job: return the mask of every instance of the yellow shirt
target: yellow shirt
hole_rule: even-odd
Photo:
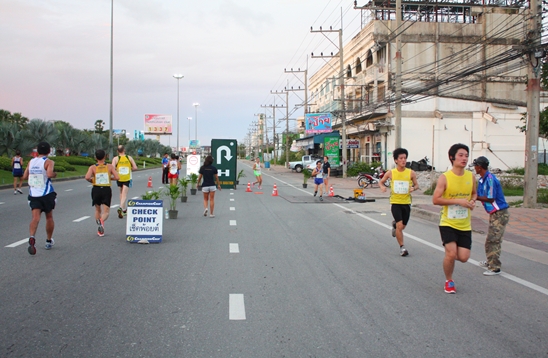
[[[107,164],[96,164],[96,170],[95,174],[92,178],[92,182],[93,186],[111,186],[110,177]]]
[[[442,174],[446,176],[447,185],[442,197],[448,199],[463,199],[470,200],[473,188],[474,182],[473,174],[470,171],[466,170],[462,176],[458,176],[450,170]],[[471,231],[471,214],[470,209],[457,205],[444,205],[442,208],[439,226],[448,226],[461,231]]]
[[[401,173],[397,168],[391,170],[392,176],[390,185],[391,189],[390,202],[392,204],[411,204],[411,199],[410,188],[412,184],[411,177],[411,169],[406,168]]]
[[[127,155],[117,157],[119,158],[116,168],[119,174],[120,179],[117,181],[122,182],[129,182],[132,178],[132,174],[131,170],[132,166],[130,161]]]

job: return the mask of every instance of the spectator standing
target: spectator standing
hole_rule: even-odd
[[[499,275],[501,271],[500,253],[501,255],[501,246],[506,226],[509,221],[508,205],[505,199],[500,182],[488,169],[489,165],[489,161],[485,156],[481,156],[473,160],[476,173],[481,176],[478,181],[477,200],[481,202],[484,208],[489,215],[489,226],[485,244],[486,261],[480,261],[480,266],[488,268],[482,273],[487,276]]]
[[[167,153],[165,153],[163,158],[162,159],[162,168],[163,166],[162,173],[162,184],[168,184],[169,182],[168,176],[169,170],[168,165],[169,161],[169,157]]]
[[[322,166],[323,174],[323,180],[326,194],[327,193],[329,192],[328,183],[330,175],[331,168],[330,164],[328,160],[329,158],[326,156],[324,156],[324,161]]]

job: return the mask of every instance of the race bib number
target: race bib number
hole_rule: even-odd
[[[14,162],[14,169],[21,169],[21,166],[19,162]]]
[[[35,188],[44,188],[45,186],[44,178],[42,174],[29,174],[28,181],[28,185]]]
[[[409,192],[409,182],[407,181],[394,181],[393,184],[394,182],[393,190],[395,194],[408,194]]]
[[[464,219],[468,217],[468,209],[463,207],[459,205],[451,205],[449,206],[448,207],[448,218],[451,219]]]
[[[107,173],[96,173],[95,178],[95,184],[98,185],[102,185],[109,184],[109,174]]]
[[[119,172],[119,174],[124,175],[126,175],[130,173],[129,168],[127,167],[120,167]]]

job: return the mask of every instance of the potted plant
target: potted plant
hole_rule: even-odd
[[[144,200],[159,200],[161,196],[161,191],[147,191],[146,193],[141,195],[141,198]]]
[[[246,176],[243,169],[237,174],[236,183],[236,185],[239,185],[239,179],[245,177],[246,177]]]
[[[169,205],[168,218],[171,219],[177,219],[178,211],[176,210],[177,200],[181,193],[180,187],[177,185],[170,185],[164,193],[165,196],[169,198]]]
[[[307,188],[307,182],[309,178],[310,178],[312,174],[310,170],[308,169],[304,169],[302,170],[303,176],[303,180],[304,178],[303,184],[303,188]]]
[[[187,202],[187,188],[190,181],[189,180],[187,177],[182,177],[178,182],[180,186],[181,190],[181,202]]]
[[[198,176],[196,173],[192,173],[189,175],[189,179],[191,184],[191,195],[196,195],[197,189]]]

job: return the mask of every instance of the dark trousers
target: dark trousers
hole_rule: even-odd
[[[163,167],[162,180],[162,184],[168,184],[169,182],[168,175],[169,169],[170,168],[166,167],[164,169]]]

